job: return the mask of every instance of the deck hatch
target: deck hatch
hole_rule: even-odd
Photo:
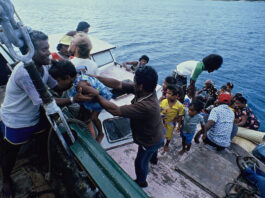
[[[118,117],[114,117],[114,118],[107,119],[103,121],[103,124],[107,138],[107,140],[111,143],[117,142],[122,140],[127,139],[132,137],[132,134],[130,126],[130,120],[127,118]]]

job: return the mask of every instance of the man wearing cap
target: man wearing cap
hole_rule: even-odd
[[[58,43],[57,48],[58,52],[55,52],[51,53],[52,59],[53,60],[69,60],[73,57],[71,57],[69,52],[68,49],[70,45],[72,40],[72,36],[66,35],[64,35],[59,42],[59,45]]]
[[[214,147],[219,151],[225,149],[225,148],[230,146],[230,140],[233,127],[234,118],[234,114],[232,110],[229,108],[228,104],[229,104],[231,100],[231,96],[227,93],[223,93],[219,96],[218,101],[219,103],[217,107],[213,108],[210,113],[207,123],[205,125],[205,132],[203,135],[204,143]]]

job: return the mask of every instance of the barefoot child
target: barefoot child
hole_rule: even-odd
[[[65,76],[70,76],[66,74],[66,72],[74,70],[75,73],[77,71],[76,70],[72,63],[69,61],[62,60],[64,61],[52,62],[52,66],[49,71],[52,77],[56,80],[57,80],[59,85],[61,86],[65,86],[69,84],[71,82],[70,87],[69,94],[71,97],[72,103],[73,101],[73,97],[81,92],[84,96],[89,96],[90,91],[90,87],[92,87],[98,90],[100,95],[109,100],[111,99],[112,95],[108,88],[95,78],[93,77],[88,76],[82,73],[81,74],[74,77],[73,76],[72,82],[66,79],[69,79],[64,77]],[[88,126],[90,130],[92,136],[100,143],[104,136],[102,129],[102,126],[100,120],[99,121],[98,116],[102,109],[103,109],[100,104],[94,101],[87,100],[84,102],[80,102],[78,103],[83,105],[85,109],[91,111],[91,119],[93,120],[96,127],[98,131],[98,135],[96,138],[96,136],[92,122],[90,122]]]
[[[105,99],[110,100],[112,96],[112,94],[107,87],[100,82],[96,78],[88,76],[84,74],[80,74],[82,75],[77,76],[73,85],[69,92],[70,96],[74,97],[78,92],[78,88],[81,87],[82,89],[82,94],[89,94],[89,92],[86,92],[85,87],[87,86],[91,86],[99,91],[99,94],[105,98]],[[98,131],[98,135],[97,135],[96,139],[100,144],[104,136],[102,129],[102,126],[101,122],[98,117],[100,113],[103,109],[99,103],[92,101],[87,101],[82,103],[85,108],[86,109],[91,111],[91,118],[96,127]],[[92,131],[94,130],[93,126],[89,126],[90,130]]]
[[[181,128],[180,134],[182,138],[182,150],[178,151],[181,156],[185,151],[189,151],[191,146],[191,142],[195,133],[198,124],[201,123],[202,130],[203,129],[205,124],[202,116],[200,115],[199,114],[203,108],[204,106],[203,102],[199,100],[194,100],[190,105],[189,110],[185,109],[184,114],[183,124]]]
[[[166,143],[164,146],[164,150],[166,153],[169,149],[168,148],[170,141],[172,138],[173,131],[177,122],[178,122],[178,126],[177,130],[179,132],[182,119],[183,114],[184,116],[184,112],[183,105],[176,99],[179,97],[180,93],[176,86],[174,85],[168,85],[167,88],[166,95],[166,99],[163,100],[160,104],[160,110],[163,121],[166,131],[166,136],[165,134],[166,139]]]

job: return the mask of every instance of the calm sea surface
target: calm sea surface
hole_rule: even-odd
[[[262,123],[260,130],[265,131],[265,91],[264,87],[265,61],[265,2],[228,1],[178,0],[101,0],[77,0],[73,1],[63,0],[13,0],[16,9],[25,24],[35,29],[40,30],[48,34],[63,33],[75,29],[78,22],[84,20],[91,24],[90,34],[118,46],[114,51],[115,58],[120,63],[127,60],[136,60],[143,54],[147,54],[150,58],[150,63],[158,72],[160,85],[166,76],[171,74],[177,63],[188,60],[200,60],[205,56],[211,53],[218,53],[224,57],[224,62],[221,68],[216,72],[209,74],[205,72],[198,79],[197,86],[202,87],[205,80],[210,79],[214,81],[217,88],[229,81],[234,83],[234,92],[241,92],[246,96],[249,105]]]

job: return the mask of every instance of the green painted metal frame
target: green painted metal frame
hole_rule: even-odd
[[[148,196],[131,178],[107,153],[93,138],[85,129],[74,123],[69,124],[71,129],[77,132],[77,138],[74,144],[70,146],[70,148],[74,155],[85,169],[90,177],[100,190],[106,197],[117,198],[121,197],[132,198],[147,198]]]

